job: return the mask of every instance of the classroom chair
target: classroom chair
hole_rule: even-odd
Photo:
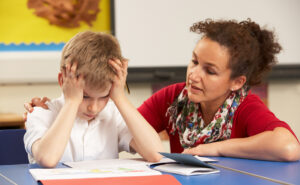
[[[8,129],[4,130],[0,130],[0,165],[17,164],[23,164],[28,163],[27,153],[26,152],[24,146],[23,137],[25,133],[25,129]]]

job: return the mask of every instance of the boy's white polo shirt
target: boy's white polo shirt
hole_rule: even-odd
[[[119,152],[124,151],[130,152],[130,147],[129,145],[132,137],[121,115],[113,101],[109,100],[104,109],[97,115],[95,119],[88,124],[88,122],[77,117],[71,132],[70,138],[60,162],[104,159],[113,158],[118,158]],[[64,103],[64,99],[62,95],[60,98],[55,99],[48,103],[49,111],[40,107],[35,107],[33,112],[28,115],[26,125],[26,132],[24,136],[25,149],[29,155],[29,160],[32,164],[34,161],[31,148],[33,143],[44,135],[54,121],[58,114]]]

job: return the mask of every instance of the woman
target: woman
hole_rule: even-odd
[[[191,31],[202,34],[202,38],[198,42],[192,54],[192,58],[187,68],[186,83],[175,84],[165,88],[156,93],[139,107],[139,111],[158,132],[166,129],[170,137],[171,152],[181,152],[206,156],[223,156],[280,161],[292,161],[300,159],[300,146],[294,134],[288,125],[275,117],[261,101],[258,97],[249,91],[251,86],[259,84],[262,80],[263,76],[275,63],[275,54],[280,53],[281,47],[275,40],[274,35],[271,31],[263,29],[257,24],[249,20],[241,22],[231,21],[219,21],[208,20],[196,23],[191,27]]]
[[[196,23],[191,27],[191,31],[198,33],[202,35],[192,53],[192,57],[187,69],[186,82],[172,85],[164,88],[153,95],[140,106],[138,110],[155,129],[159,132],[166,129],[170,137],[171,152],[180,152],[205,156],[223,156],[276,161],[295,161],[300,159],[300,147],[299,142],[288,124],[278,119],[263,103],[258,96],[252,94],[250,90],[253,85],[259,84],[264,76],[276,62],[275,55],[280,52],[281,47],[274,37],[274,33],[261,27],[249,19],[242,22],[220,20],[218,21],[208,20]]]

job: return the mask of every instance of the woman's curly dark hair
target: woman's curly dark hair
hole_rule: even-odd
[[[256,23],[248,19],[246,21],[238,22],[235,20],[222,20],[214,21],[208,18],[207,20],[195,23],[190,28],[191,31],[196,33],[203,34],[203,36],[217,42],[228,49],[230,54],[229,67],[232,71],[231,76],[232,79],[241,75],[245,75],[247,79],[246,85],[251,86],[260,84],[265,74],[271,70],[272,66],[276,64],[277,60],[275,54],[279,53],[282,49],[279,43],[275,39],[274,32],[262,28]]]

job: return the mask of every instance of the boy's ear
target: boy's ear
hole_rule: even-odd
[[[63,76],[61,72],[59,72],[58,75],[58,82],[60,86],[61,88],[63,84]]]
[[[246,82],[246,76],[242,75],[243,76],[236,77],[236,78],[232,80],[232,83],[230,89],[231,91],[235,91],[238,90],[243,87]]]

